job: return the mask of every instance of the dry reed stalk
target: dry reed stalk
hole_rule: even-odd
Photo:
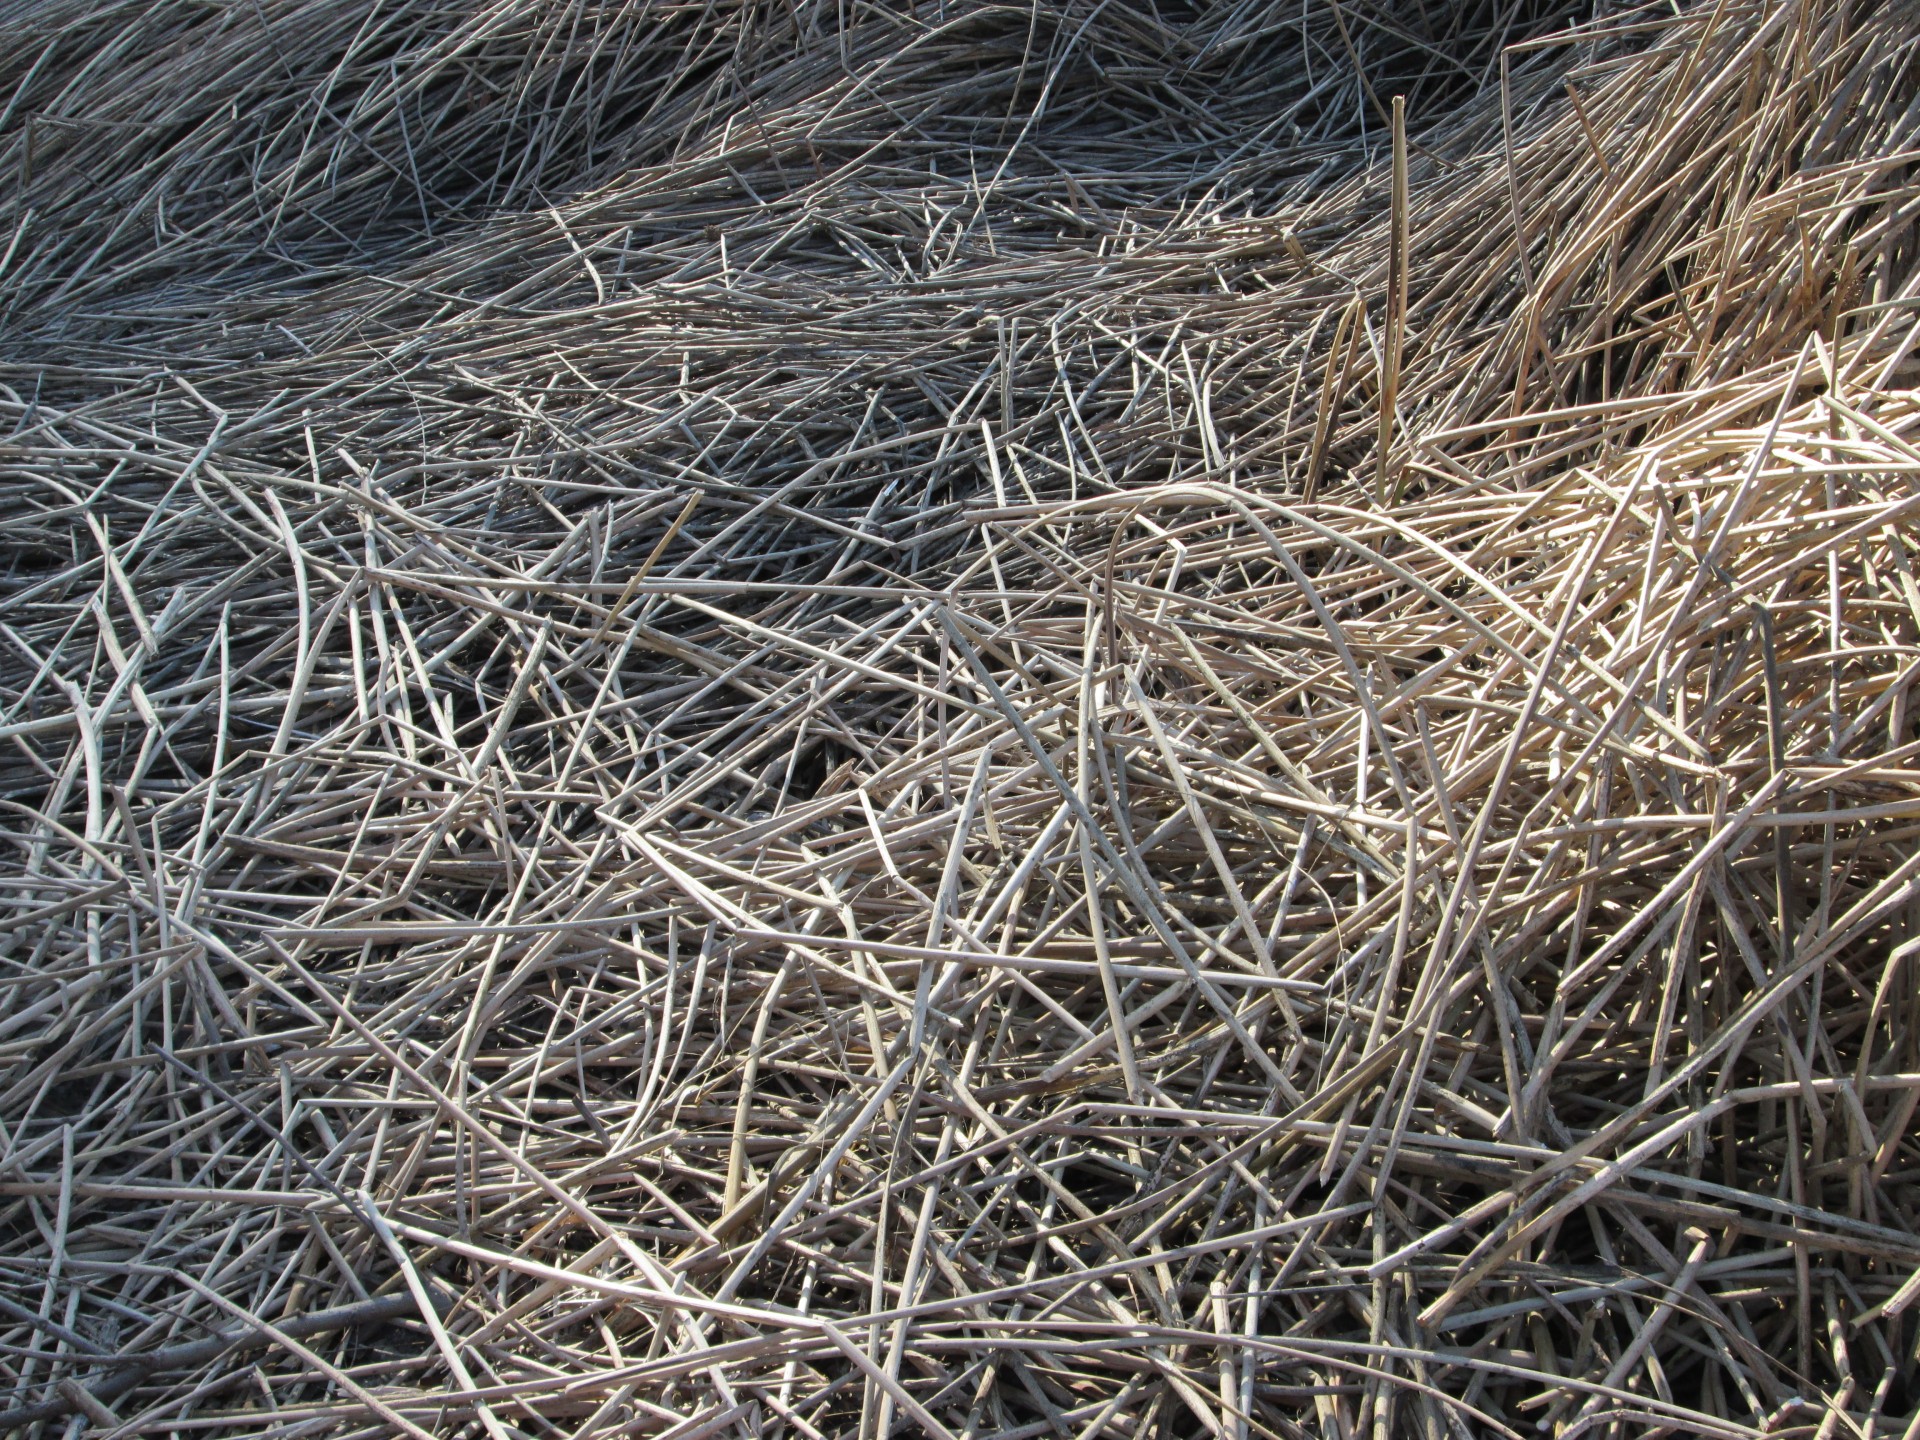
[[[0,67],[0,520],[0,987],[0,1434],[873,1436],[1914,1435],[1920,1107],[1920,263],[1920,21],[1910,7],[1830,0],[1599,9],[1553,4],[702,6],[49,0],[11,5]]]

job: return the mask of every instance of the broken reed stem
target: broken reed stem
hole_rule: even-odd
[[[1392,162],[1383,363],[1379,397],[1379,425],[1376,460],[1376,500],[1383,507],[1397,501],[1399,494],[1398,470],[1393,449],[1407,310],[1410,232],[1405,97],[1397,93],[1392,100],[1391,133]]]

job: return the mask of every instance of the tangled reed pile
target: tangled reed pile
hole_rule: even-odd
[[[1039,1],[11,0],[0,62],[0,840],[0,1433],[53,1435],[1019,1437],[1914,1436],[1920,1276],[1920,263],[1920,11],[1892,0],[1713,0],[1622,9],[1539,0]]]

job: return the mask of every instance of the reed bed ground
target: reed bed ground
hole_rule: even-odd
[[[285,1437],[1232,1437],[1920,1437],[1920,9],[1902,0],[1301,0],[5,0],[0,34],[0,1434]]]

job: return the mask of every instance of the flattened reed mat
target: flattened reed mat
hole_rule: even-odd
[[[0,1436],[758,1440],[1479,1440],[1479,1436],[1920,1438],[1920,8],[1891,0],[1288,0],[0,0]]]

